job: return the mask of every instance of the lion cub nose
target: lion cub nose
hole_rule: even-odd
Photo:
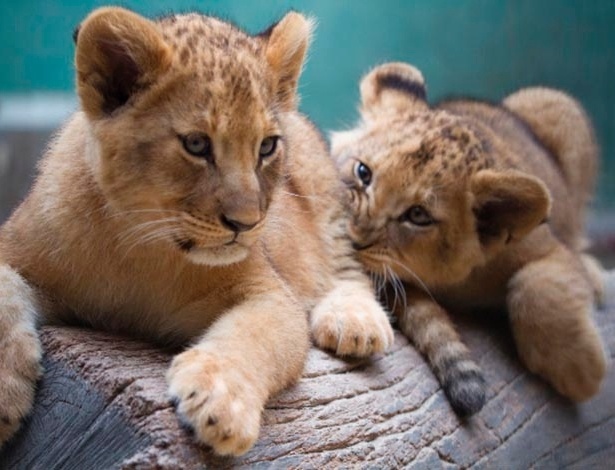
[[[224,226],[233,231],[237,233],[248,231],[255,227],[257,225],[258,221],[254,223],[247,223],[227,218],[224,214],[221,217],[221,222]]]

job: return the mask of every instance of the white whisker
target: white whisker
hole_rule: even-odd
[[[109,217],[113,218],[118,217],[136,214],[170,214],[168,213],[180,215],[184,213],[178,210],[158,209],[137,209],[133,210],[129,210],[112,213]]]
[[[390,277],[392,273],[391,267],[387,265],[383,265],[383,268],[385,273],[385,277],[387,280],[388,285],[390,285],[393,289],[393,296],[394,294],[392,306],[390,304],[390,309],[395,313],[398,299],[397,291],[393,283],[393,279],[391,278]]]
[[[385,289],[386,285],[386,276],[381,275],[377,273],[375,273],[376,278],[377,282],[377,289],[378,295],[382,295]],[[383,266],[383,272],[384,270],[384,264]]]
[[[155,242],[167,239],[170,239],[174,236],[180,236],[182,231],[177,227],[162,227],[162,228],[145,233],[142,237],[135,239],[126,249],[124,253],[124,260],[132,250],[138,246],[142,245],[151,244]]]
[[[403,311],[405,311],[407,307],[407,301],[406,292],[403,283],[390,266],[386,266],[388,273],[390,278],[389,281],[394,291],[395,295],[393,311],[397,305],[398,299],[399,299]]]
[[[384,295],[384,299],[388,309],[389,307],[390,309],[390,302],[388,294],[388,289],[386,289],[387,281],[387,266],[384,264],[382,264],[382,270],[383,274],[384,275],[380,276],[381,283],[379,287],[382,296],[383,293]]]
[[[314,195],[302,195],[294,193],[288,191],[280,190],[280,193],[285,194],[290,196],[304,199],[308,199],[319,200],[324,199],[320,196]]]
[[[169,217],[171,218],[159,219],[153,220],[141,223],[130,227],[119,235],[118,239],[118,243],[122,244],[128,242],[134,237],[136,237],[153,228],[161,226],[163,227],[166,225],[171,225],[177,222],[179,220],[175,217]]]
[[[419,276],[415,273],[409,268],[400,262],[394,259],[388,258],[388,260],[403,269],[408,273],[418,282],[420,287],[429,295],[434,302],[436,302],[434,297],[426,285]]]
[[[118,248],[122,248],[124,252],[124,260],[134,248],[140,245],[149,244],[164,239],[181,236],[181,229],[178,224],[179,217],[167,217],[167,218],[151,220],[130,227],[119,235],[117,241]]]

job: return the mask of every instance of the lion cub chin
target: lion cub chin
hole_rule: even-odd
[[[192,342],[193,346],[175,358],[168,372],[169,392],[182,420],[194,429],[197,439],[212,446],[217,453],[237,455],[246,452],[257,439],[262,411],[268,397],[299,379],[309,345],[310,328],[316,343],[342,354],[367,355],[385,350],[393,340],[387,316],[376,299],[346,236],[342,186],[323,140],[311,123],[297,111],[296,87],[313,24],[298,13],[290,13],[261,35],[250,36],[226,22],[197,14],[175,15],[152,21],[120,8],[101,8],[87,17],[76,33],[76,79],[81,108],[60,131],[40,165],[40,173],[31,192],[0,232],[0,445],[12,435],[31,406],[40,368],[41,348],[35,329],[35,322],[78,322],[164,342]]]
[[[597,163],[597,151],[590,122],[580,104],[562,92],[544,88],[524,89],[506,98],[500,105],[468,100],[447,101],[431,108],[427,102],[423,77],[416,68],[399,62],[376,67],[361,82],[362,120],[354,130],[333,134],[333,152],[352,200],[350,233],[364,266],[388,282],[400,326],[429,361],[456,411],[466,415],[478,411],[485,402],[485,382],[480,370],[457,335],[446,311],[506,307],[519,354],[529,369],[545,378],[562,394],[578,402],[597,394],[605,373],[605,352],[592,318],[592,303],[602,290],[600,269],[595,261],[584,253],[583,212],[593,189]]]

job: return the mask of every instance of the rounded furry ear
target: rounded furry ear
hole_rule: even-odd
[[[266,47],[266,59],[274,73],[275,88],[279,103],[284,110],[291,110],[297,107],[297,95],[296,91],[305,56],[315,24],[314,20],[307,18],[297,12],[290,12],[263,34],[267,42]]]
[[[482,170],[473,176],[471,182],[471,191],[475,197],[472,209],[476,219],[476,228],[481,243],[486,249],[504,245],[512,241],[521,239],[537,226],[545,222],[550,211],[551,203],[550,193],[544,183],[536,177],[514,170],[509,170],[501,172],[492,170]]]
[[[414,108],[427,109],[425,81],[420,71],[416,68],[408,64],[395,62],[381,65],[371,70],[361,81],[360,88],[362,103],[361,112],[363,116],[369,119],[374,117],[381,113],[391,113],[408,111]]]
[[[75,61],[77,73],[77,88],[84,111],[92,118],[102,117],[111,113],[126,103],[133,94],[151,85],[171,64],[171,52],[154,23],[130,11],[115,7],[108,7],[95,10],[81,23],[75,36],[76,44],[76,52]]]

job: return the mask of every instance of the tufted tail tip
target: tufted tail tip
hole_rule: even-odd
[[[477,413],[482,409],[486,401],[486,382],[481,372],[473,370],[463,373],[451,380],[450,379],[443,384],[444,391],[450,402],[452,407],[457,414],[462,417],[468,417]]]

